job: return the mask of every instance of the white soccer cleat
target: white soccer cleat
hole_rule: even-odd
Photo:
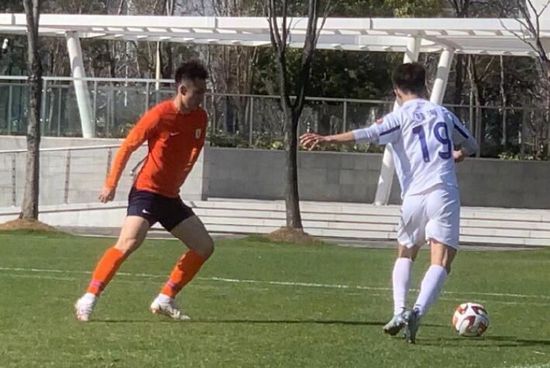
[[[91,315],[94,307],[97,301],[97,297],[91,293],[87,293],[75,302],[74,306],[76,319],[80,321],[85,322],[89,321]]]
[[[383,331],[387,334],[394,336],[400,332],[407,324],[407,320],[409,315],[409,312],[405,311],[392,316],[394,317],[383,327]]]
[[[416,335],[418,331],[420,323],[420,319],[421,317],[418,309],[413,309],[410,313],[408,317],[404,336],[407,342],[412,344],[416,344]]]
[[[180,309],[176,304],[174,299],[172,298],[157,296],[150,306],[150,309],[153,314],[158,314],[166,316],[176,320],[185,321],[192,319]]]

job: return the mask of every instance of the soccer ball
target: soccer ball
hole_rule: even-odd
[[[459,335],[467,337],[479,337],[484,333],[489,326],[489,319],[488,314],[484,306],[480,304],[468,302],[459,305],[456,309],[452,318],[452,324]]]

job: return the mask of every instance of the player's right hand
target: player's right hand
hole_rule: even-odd
[[[116,190],[116,188],[114,188],[104,187],[98,197],[98,200],[99,198],[100,202],[105,203],[113,200],[115,196]]]
[[[328,141],[326,137],[315,133],[306,133],[299,137],[300,141],[300,144],[307,149],[310,150],[314,149],[315,147],[321,143],[326,142]]]

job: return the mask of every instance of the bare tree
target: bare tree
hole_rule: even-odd
[[[250,98],[239,96],[239,94],[251,94],[255,72],[255,66],[259,55],[257,47],[237,46],[216,46],[210,45],[202,51],[207,56],[209,70],[212,80],[212,89],[214,93],[227,94],[236,94],[222,98],[213,96],[211,105],[213,126],[217,128],[222,117],[227,131],[234,134],[243,133],[252,125],[251,118],[251,110],[253,106]],[[204,3],[202,9],[196,9],[198,13],[207,15],[240,17],[245,16],[257,16],[262,14],[263,8],[261,4],[248,0],[211,0],[208,10]],[[218,134],[214,129],[211,133]]]
[[[289,0],[278,2],[274,0],[268,0],[266,8],[270,28],[271,42],[276,54],[276,59],[279,72],[279,91],[284,118],[285,134],[286,166],[285,200],[286,208],[286,223],[288,228],[303,230],[299,202],[297,158],[298,142],[298,124],[305,102],[305,96],[310,80],[311,67],[319,34],[324,24],[326,16],[318,27],[319,13],[319,0],[308,0],[308,21],[301,61],[295,85],[295,100],[291,99],[291,87],[289,81],[289,66],[287,62],[287,55],[289,36],[288,12]]]
[[[467,64],[466,55],[457,54],[455,60],[455,87],[453,101],[454,104],[460,104],[463,102],[462,97],[464,86],[464,79],[465,69]],[[456,17],[463,18],[468,17],[471,3],[471,0],[448,0],[452,7],[454,11]]]
[[[26,177],[24,194],[20,218],[25,219],[34,220],[38,220],[39,180],[39,165],[40,129],[40,119],[42,84],[42,67],[39,52],[39,47],[38,32],[41,0],[24,0],[23,3],[25,10],[27,22],[28,58],[29,88],[30,92],[28,118],[27,137]]]
[[[517,8],[522,18],[516,18],[525,28],[527,30],[527,34],[519,37],[530,46],[537,55],[540,66],[543,71],[547,73],[546,75],[549,76],[548,72],[550,68],[550,61],[547,55],[547,52],[542,42],[540,31],[540,23],[542,14],[545,12],[550,4],[548,0],[545,5],[539,9],[537,9],[531,0],[517,0]]]
[[[515,36],[522,40],[531,48],[535,55],[538,77],[537,82],[536,94],[540,102],[542,112],[542,117],[539,124],[535,124],[531,129],[534,134],[534,143],[533,141],[534,156],[537,160],[545,158],[550,150],[550,61],[541,36],[541,17],[550,5],[550,1],[547,1],[543,6],[540,2],[538,7],[532,0],[516,0],[515,3],[519,17],[515,18],[523,27],[524,31],[522,33],[514,32]],[[536,120],[536,116],[532,117]]]

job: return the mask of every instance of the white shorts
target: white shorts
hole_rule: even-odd
[[[459,244],[460,206],[460,200],[458,188],[439,185],[419,194],[409,195],[404,198],[401,210],[401,216],[397,233],[397,239],[400,244],[409,248],[418,245],[424,245],[430,238],[458,250]]]

